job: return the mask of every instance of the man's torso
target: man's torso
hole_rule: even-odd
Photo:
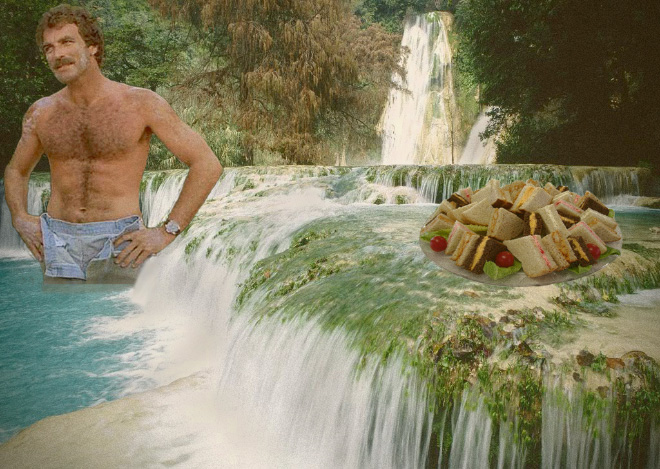
[[[109,91],[85,107],[78,106],[66,98],[64,90],[44,99],[36,123],[36,130],[44,151],[48,155],[51,171],[51,196],[47,211],[52,217],[76,223],[110,220],[139,214],[139,186],[146,163],[151,133],[145,122],[141,97],[145,91],[112,82]]]

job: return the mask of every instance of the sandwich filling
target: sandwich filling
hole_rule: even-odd
[[[536,236],[531,236],[532,239],[535,245],[539,251],[541,256],[543,259],[548,269],[552,270],[552,267],[550,262],[546,255],[545,251],[544,250],[538,240]]]
[[[458,193],[454,193],[448,200],[450,202],[454,202],[458,208],[469,204],[468,200],[464,197]]]

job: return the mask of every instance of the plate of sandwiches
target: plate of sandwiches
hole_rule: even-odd
[[[442,201],[420,231],[420,246],[427,257],[442,268],[457,275],[477,282],[515,287],[543,285],[574,280],[597,272],[619,255],[623,243],[622,234],[613,212],[588,190],[582,195],[572,192],[565,186],[555,187],[550,181],[544,185],[532,179],[501,186],[498,180],[492,179],[481,189],[474,191],[469,187],[461,189]],[[430,240],[438,236],[445,238],[438,251],[431,248]],[[508,257],[513,266],[501,261]]]

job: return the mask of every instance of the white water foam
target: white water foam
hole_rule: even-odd
[[[17,258],[30,258],[31,254],[12,225],[11,215],[4,196],[4,181],[0,180],[0,257]],[[28,188],[28,213],[34,215],[40,215],[43,211],[43,198],[45,194],[50,188],[49,182],[39,181],[30,181]]]
[[[410,51],[405,59],[405,81],[395,73],[392,78],[396,86],[390,90],[383,117],[382,130],[383,141],[382,152],[382,164],[417,164],[423,161],[439,163],[451,162],[451,155],[448,160],[443,148],[450,144],[449,136],[451,112],[447,112],[445,101],[449,101],[449,105],[453,106],[453,86],[451,82],[451,54],[445,26],[440,15],[434,15],[431,21],[424,14],[408,20],[405,26],[401,46]],[[431,101],[440,108],[437,119],[432,119],[429,130],[425,130],[427,107]],[[432,135],[428,151],[435,154],[440,150],[440,155],[425,155],[427,149],[424,144],[425,134]],[[431,93],[433,80],[438,78],[442,81],[438,86],[440,93]]]
[[[414,468],[423,466],[429,440],[431,416],[427,408],[425,388],[414,374],[402,375],[402,361],[393,358],[386,367],[369,361],[364,365],[358,352],[350,350],[344,331],[324,332],[316,322],[282,324],[278,318],[255,321],[246,310],[238,316],[233,309],[238,287],[258,260],[288,248],[294,233],[312,220],[352,208],[325,199],[325,189],[317,187],[293,187],[278,194],[256,199],[247,193],[220,196],[200,211],[200,221],[156,258],[148,260],[131,296],[143,311],[97,323],[93,330],[100,337],[119,337],[140,332],[145,335],[145,349],[124,359],[143,363],[127,371],[132,392],[203,372],[210,374],[209,386],[214,395],[213,403],[197,412],[216,412],[218,426],[229,425],[237,436],[225,449],[228,461],[236,461],[236,467],[278,467]],[[214,453],[206,437],[195,434],[193,461]],[[245,459],[245,449],[251,445],[255,454],[272,454],[275,466],[262,465],[251,457]],[[169,412],[179,416],[168,424],[179,434],[191,423],[180,419],[183,410]],[[165,405],[155,393],[156,406]],[[226,427],[213,434],[227,434]],[[142,457],[162,458],[163,454]],[[169,398],[167,405],[178,405]]]
[[[458,164],[495,164],[496,151],[494,139],[492,137],[483,142],[479,135],[486,130],[489,119],[485,112],[479,113],[479,115],[469,134],[468,139],[460,158]]]

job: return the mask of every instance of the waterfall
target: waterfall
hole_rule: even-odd
[[[390,204],[398,197],[407,197],[408,203],[426,203],[445,198],[459,187],[470,185],[476,189],[495,176],[503,182],[531,177],[583,189],[604,187],[613,196],[639,191],[639,177],[619,174],[638,173],[634,168],[575,168],[546,165],[450,166],[383,166],[362,168],[296,167],[228,168],[189,228],[159,255],[147,261],[131,295],[142,311],[122,326],[132,334],[156,335],[163,331],[140,326],[154,322],[175,342],[183,339],[178,324],[194,325],[208,334],[210,342],[195,342],[193,349],[204,349],[204,362],[174,368],[180,350],[162,340],[167,360],[161,357],[152,370],[158,387],[210,367],[212,393],[222,405],[216,420],[223,426],[234,414],[237,426],[249,435],[246,443],[264,453],[277,452],[278,467],[341,468],[425,468],[434,430],[440,444],[438,467],[463,468],[479,467],[524,468],[529,461],[528,449],[521,441],[515,414],[506,421],[494,419],[485,390],[474,388],[464,391],[449,408],[439,409],[440,419],[430,411],[432,389],[409,363],[410,357],[395,353],[387,357],[363,355],[356,345],[357,332],[345,326],[344,317],[324,322],[310,313],[320,308],[315,300],[299,300],[288,317],[282,309],[261,306],[278,297],[277,289],[286,287],[275,268],[263,278],[276,279],[274,292],[261,286],[259,266],[268,261],[293,258],[312,245],[293,246],[296,237],[311,227],[320,232],[323,220],[339,219],[335,226],[346,227],[345,221],[364,217],[371,209],[362,202],[375,203],[373,193],[386,194]],[[584,412],[590,402],[584,394],[546,381],[542,404],[541,467],[626,467],[626,442],[613,435],[613,406],[588,415]],[[178,196],[186,171],[145,173],[140,195],[145,220],[152,226],[163,220]],[[396,235],[395,217],[423,207],[393,207],[368,221],[376,227],[385,228],[388,240]],[[47,180],[36,174],[30,184],[30,212],[39,214],[48,195]],[[649,430],[650,448],[645,460],[649,469],[660,461],[660,421],[656,419]],[[188,446],[178,456],[190,457],[190,467],[209,467],[197,461],[195,451],[207,443],[192,431],[185,435]],[[10,228],[7,206],[1,208],[0,246],[5,249],[17,240]],[[413,251],[423,258],[416,243],[405,245],[395,240],[397,263],[415,264]],[[380,306],[378,296],[355,295],[372,303],[368,306],[356,305],[347,315],[370,313]],[[398,277],[387,281],[390,288],[409,279],[391,264]],[[372,287],[361,270],[354,280],[368,291]],[[130,432],[139,427],[130,418],[120,429]],[[381,250],[382,246],[370,243],[357,253]],[[253,281],[252,294],[242,301],[240,294]],[[451,443],[441,448],[448,433]],[[327,253],[313,250],[317,259]],[[411,356],[417,354],[411,342]],[[179,405],[172,398],[167,405]],[[308,270],[307,260],[300,272]]]
[[[441,202],[461,187],[481,188],[490,178],[496,178],[505,184],[517,179],[532,178],[541,181],[550,181],[557,185],[563,184],[579,194],[589,190],[602,199],[604,203],[614,205],[633,205],[634,201],[640,194],[640,185],[646,171],[638,168],[573,167],[549,165],[447,165],[442,167],[436,166],[379,166],[363,168],[300,167],[228,168],[220,181],[209,195],[209,200],[225,196],[236,188],[249,191],[262,191],[307,178],[329,177],[342,188],[342,203],[348,204],[362,202],[374,204],[417,203]],[[146,226],[155,226],[164,220],[176,201],[186,174],[184,170],[146,172],[141,187],[141,205]],[[9,211],[4,198],[4,184],[0,179],[0,256],[11,257],[28,257],[29,252],[12,226]],[[41,214],[50,195],[49,178],[47,174],[36,174],[30,179],[28,195],[28,211],[33,214]]]
[[[619,168],[575,167],[552,165],[521,165],[456,165],[434,166],[377,166],[368,168],[366,177],[368,182],[391,187],[405,187],[414,189],[422,201],[439,203],[460,188],[469,187],[475,190],[484,186],[488,180],[495,178],[503,184],[530,178],[543,182],[551,182],[555,185],[567,185],[573,192],[583,193],[587,190],[591,191],[605,203],[615,205],[633,205],[635,198],[640,195],[640,179],[647,176],[648,171],[640,168]],[[408,197],[412,202],[415,197]]]
[[[484,111],[479,115],[469,134],[468,139],[458,162],[460,164],[491,164],[495,163],[496,150],[494,140],[492,137],[485,142],[480,139],[480,134],[486,130],[489,118]]]
[[[441,13],[431,13],[407,19],[401,44],[408,52],[402,62],[405,66],[405,80],[396,74],[392,76],[396,86],[390,90],[382,121],[382,164],[445,164],[453,162],[453,123],[452,116],[455,107],[451,69],[451,58],[452,54],[443,17]]]
[[[29,257],[30,253],[18,234],[14,229],[12,225],[11,216],[4,195],[4,180],[0,179],[0,257]],[[35,215],[39,215],[45,211],[45,205],[50,194],[50,188],[49,179],[39,174],[31,179],[28,190],[28,213]]]
[[[190,229],[176,240],[174,245],[147,265],[135,288],[134,300],[142,306],[146,315],[177,315],[207,326],[219,342],[215,360],[216,392],[220,401],[232,403],[232,411],[259,427],[260,436],[286,455],[289,467],[414,468],[423,467],[428,445],[431,421],[425,388],[413,372],[404,374],[402,361],[395,357],[384,366],[373,360],[364,361],[358,352],[351,349],[347,335],[343,330],[325,331],[314,321],[282,322],[278,317],[254,319],[255,302],[246,302],[237,310],[236,296],[253,266],[265,257],[277,255],[289,248],[293,235],[311,221],[352,208],[326,198],[322,177],[301,175],[294,167],[288,174],[275,174],[280,183],[272,186],[273,176],[255,177],[243,170],[228,170],[230,183],[221,181],[216,189],[217,199],[207,203]],[[172,193],[164,180],[155,190],[162,191],[163,199]],[[257,197],[260,191],[272,189],[268,197]],[[175,200],[162,200],[162,206],[170,206]],[[305,187],[307,182],[315,181],[315,187]],[[220,215],[209,217],[209,210]],[[169,177],[178,180],[178,173]]]
[[[575,190],[581,192],[588,190],[595,194],[602,199],[604,203],[615,205],[632,205],[634,198],[640,195],[640,171],[622,171],[621,168],[609,167],[571,167],[571,171],[573,175]]]

